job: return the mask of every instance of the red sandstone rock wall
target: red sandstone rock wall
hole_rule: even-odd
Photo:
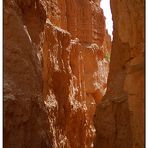
[[[93,124],[93,116],[95,112],[96,102],[100,101],[106,90],[107,77],[109,69],[109,59],[105,57],[106,52],[110,52],[110,41],[105,29],[105,22],[103,12],[99,5],[99,1],[83,0],[30,0],[5,0],[4,3],[4,144],[6,148],[44,148],[48,147],[59,148],[63,147],[74,148],[93,147],[93,142],[95,135],[95,130]]]
[[[108,81],[108,89],[106,95],[104,96],[102,104],[97,107],[95,122],[96,128],[96,140],[95,147],[108,148],[144,148],[144,1],[142,0],[121,0],[111,0],[111,5],[114,24],[113,40],[112,47],[111,59],[109,76]]]
[[[29,148],[44,147],[50,147],[51,141],[51,135],[49,131],[50,126],[48,120],[48,115],[43,102],[42,87],[41,70],[41,66],[38,61],[36,48],[31,40],[33,39],[28,32],[26,27],[23,21],[22,14],[23,13],[18,5],[16,5],[15,1],[5,1],[4,10],[4,148],[18,148],[25,147]]]

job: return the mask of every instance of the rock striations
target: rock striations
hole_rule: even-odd
[[[144,0],[111,0],[111,6],[113,18],[114,26],[113,38],[111,58],[110,69],[108,80],[108,87],[106,95],[105,95],[101,104],[97,106],[96,116],[95,120],[96,132],[96,138],[95,147],[98,148],[144,148]]]
[[[113,41],[111,46],[111,39],[105,28],[105,19],[103,11],[100,7],[100,0],[4,0],[4,148],[89,148],[93,147],[98,148],[144,148],[144,0],[111,0],[111,6],[114,24]]]
[[[94,147],[93,143],[95,136],[95,129],[93,123],[93,118],[96,107],[96,103],[99,103],[106,90],[106,86],[109,67],[109,57],[111,45],[110,37],[105,29],[105,19],[103,11],[100,7],[100,2],[91,0],[6,0],[4,2],[4,147],[8,148],[89,148]]]

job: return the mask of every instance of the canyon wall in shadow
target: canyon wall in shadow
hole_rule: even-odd
[[[113,39],[111,57],[110,70],[108,80],[108,87],[106,95],[105,95],[101,104],[97,106],[96,116],[95,121],[96,131],[96,138],[95,147],[106,148],[144,148],[144,0],[111,0],[111,7],[114,25]]]
[[[105,28],[105,18],[99,0],[5,0],[4,3],[4,98],[4,148],[89,148],[93,147],[100,148],[140,148],[144,147],[144,1],[140,0],[111,0],[111,6],[114,24],[113,41],[111,46],[111,39]]]

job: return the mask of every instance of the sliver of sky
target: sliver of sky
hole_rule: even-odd
[[[111,39],[112,39],[112,35],[113,27],[112,15],[110,7],[110,0],[101,0],[101,4],[100,4],[102,9],[103,9],[105,17],[106,17],[106,29],[107,29],[109,34],[111,35]]]

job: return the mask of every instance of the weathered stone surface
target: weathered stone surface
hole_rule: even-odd
[[[14,1],[6,3],[4,10],[4,42],[4,147],[9,148],[17,148],[26,147],[30,148],[41,147],[50,147],[51,142],[50,141],[50,134],[48,130],[50,126],[48,123],[47,113],[45,109],[45,106],[43,102],[41,73],[41,67],[38,61],[36,53],[36,49],[33,45],[31,41],[28,33],[20,17],[17,12],[19,10],[16,5]]]
[[[109,59],[104,56],[110,52],[110,40],[105,29],[105,21],[103,11],[99,5],[99,1],[79,0],[68,1],[68,0],[20,0],[13,0],[11,1],[5,0],[4,5],[4,143],[6,148],[21,148],[25,147],[30,148],[44,148],[49,147],[57,148],[66,147],[68,148],[93,147],[93,142],[95,135],[95,130],[93,124],[93,116],[95,112],[96,103],[100,102],[101,98],[105,94],[107,79],[109,68]]]
[[[95,123],[96,127],[96,138],[95,147],[108,148],[143,148],[144,146],[144,1],[138,0],[134,0],[129,1],[127,0],[123,1],[117,0],[111,0],[112,14],[113,15],[114,27],[112,48],[110,68],[109,76],[108,81],[108,89],[106,94],[104,97],[102,104],[97,107]]]
[[[92,147],[95,130],[93,126],[93,117],[95,110],[95,104],[100,101],[105,91],[104,84],[106,84],[107,78],[107,74],[108,66],[107,61],[103,58],[99,58],[98,52],[103,50],[96,44],[92,44],[88,46],[81,44],[78,39],[72,40],[70,34],[66,31],[54,26],[48,18],[45,26],[43,38],[44,38],[43,46],[42,50],[43,56],[43,89],[44,93],[45,103],[49,111],[49,119],[51,127],[51,131],[54,133],[53,138],[54,147],[80,147],[83,145],[88,147]],[[103,69],[100,71],[101,67]]]
[[[105,19],[103,11],[100,7],[100,0],[10,0],[5,0],[4,3],[4,146],[7,148],[21,148],[25,147],[30,148],[47,148],[51,147],[56,148],[64,147],[71,148],[89,147],[114,148],[140,148],[144,147],[144,1],[140,0],[120,0],[111,0],[114,26],[110,71],[107,85],[111,48],[110,38],[105,28]],[[96,103],[98,103],[95,120],[96,133],[95,146],[93,146],[93,141],[95,137],[95,129],[93,125],[93,118],[96,108]],[[101,100],[106,90],[108,84],[107,92],[102,102]]]

